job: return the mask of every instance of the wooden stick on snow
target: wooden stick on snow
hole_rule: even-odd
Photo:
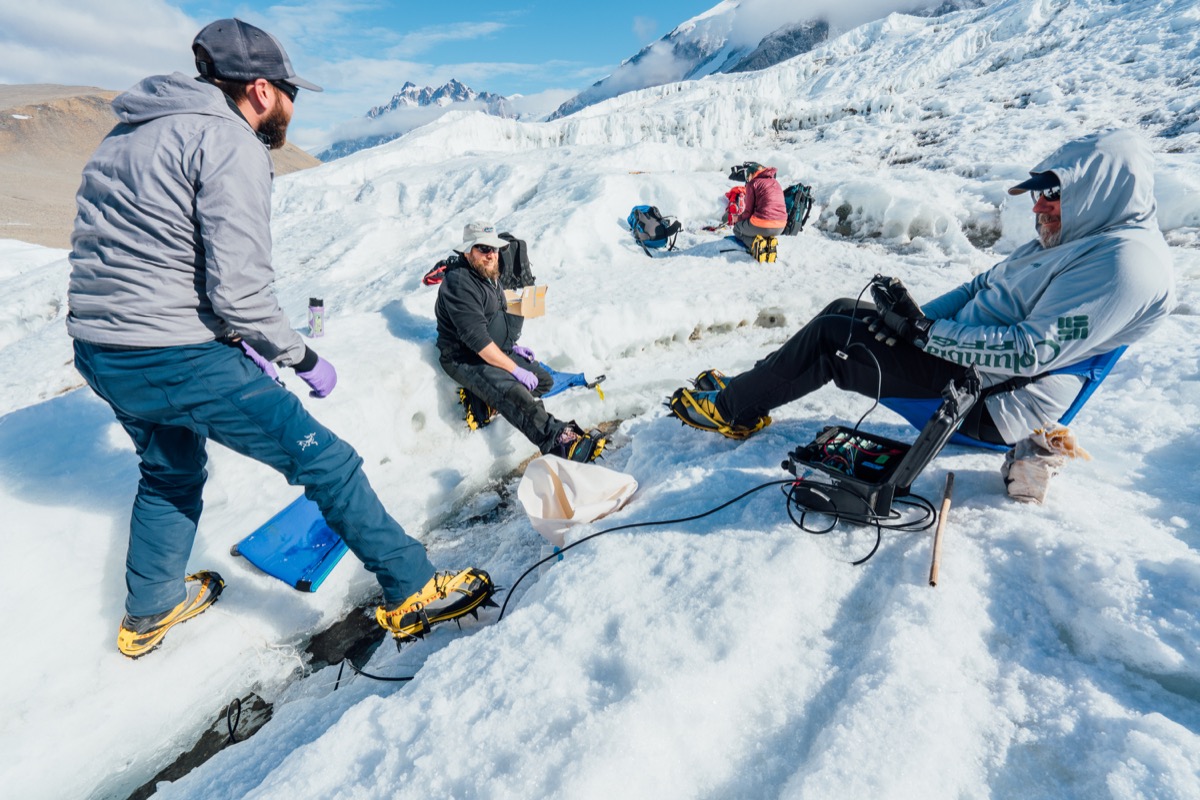
[[[954,480],[954,472],[948,472],[946,476],[946,482],[933,545],[931,567],[929,577],[929,585],[935,588],[937,584],[943,534],[946,523],[952,495]]]

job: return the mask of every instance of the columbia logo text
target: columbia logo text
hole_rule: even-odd
[[[1076,315],[1078,316],[1062,317],[1058,318],[1058,326],[1057,337],[1059,341],[1063,341],[1082,340],[1088,338],[1088,326],[1089,320],[1087,315]]]

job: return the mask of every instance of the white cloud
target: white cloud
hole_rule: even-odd
[[[941,0],[857,0],[853,2],[836,0],[742,0],[737,12],[731,38],[736,45],[754,44],[773,31],[792,21],[821,19],[827,21],[836,32],[845,31],[870,21],[882,18],[894,12],[906,12],[938,5]]]
[[[621,92],[649,85],[657,85],[680,80],[691,63],[674,57],[671,45],[660,42],[653,43],[637,62],[613,73],[609,86]]]
[[[514,111],[523,117],[539,118],[548,115],[566,101],[577,94],[577,90],[571,89],[552,89],[533,94],[509,96]]]
[[[506,24],[494,22],[485,22],[481,23],[462,23],[433,27],[427,27],[403,35],[397,44],[389,49],[388,55],[392,57],[410,57],[448,42],[472,40],[492,35],[506,29]]]
[[[125,89],[147,75],[178,70],[192,71],[190,44],[201,25],[162,0],[113,0],[100,4],[84,4],[67,0],[40,0],[36,2],[8,2],[0,5],[0,50],[5,54],[0,64],[0,81],[11,83],[51,83],[92,85],[112,89]]]
[[[655,38],[659,29],[658,22],[654,19],[642,16],[635,16],[632,23],[633,31],[638,42],[648,42]]]

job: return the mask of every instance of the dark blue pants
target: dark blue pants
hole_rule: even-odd
[[[173,609],[186,596],[184,580],[201,510],[208,438],[276,469],[293,485],[302,485],[331,527],[380,582],[387,604],[397,603],[421,588],[435,572],[423,548],[386,512],[362,470],[362,460],[355,450],[310,416],[296,396],[265,375],[236,347],[216,342],[194,345],[140,349],[117,349],[75,341],[75,365],[93,390],[112,407],[118,420],[131,437],[141,461],[141,477],[132,513],[127,560],[127,613],[138,617]]]

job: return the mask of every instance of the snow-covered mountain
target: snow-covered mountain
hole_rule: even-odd
[[[394,94],[388,103],[374,107],[367,112],[366,117],[375,119],[402,108],[427,107],[432,106],[445,107],[456,103],[477,102],[483,105],[487,113],[501,117],[514,117],[512,106],[507,98],[487,91],[477,92],[453,78],[447,83],[438,88],[428,87],[419,87],[407,81],[398,93]]]
[[[410,113],[417,110],[436,109],[440,113],[452,107],[472,108],[494,116],[513,119],[517,116],[509,98],[489,92],[477,92],[454,78],[440,87],[418,87],[409,81],[386,103],[369,109],[365,116],[367,128],[380,132],[336,141],[316,156],[323,161],[330,161],[395,139],[411,129],[432,119],[428,113]]]
[[[713,8],[683,23],[621,64],[614,72],[564,103],[548,117],[554,119],[569,115],[598,102],[631,91],[681,81],[698,79],[711,74],[744,72],[764,69],[811,50],[829,37],[831,30],[830,18],[855,24],[869,20],[876,6],[868,3],[853,9],[854,4],[843,5],[782,2],[775,0],[723,0]],[[933,7],[914,0],[911,13],[926,16],[938,16],[983,5],[989,0],[946,0]]]
[[[139,786],[161,798],[609,798],[1200,798],[1200,371],[1200,9],[1193,0],[1002,0],[937,18],[895,15],[858,26],[774,67],[633,91],[548,123],[453,111],[393,142],[276,181],[273,205],[277,297],[302,328],[310,295],[326,298],[326,335],[311,344],[338,369],[339,386],[326,400],[311,399],[287,369],[282,377],[322,422],[356,447],[382,500],[443,569],[475,564],[490,571],[509,607],[434,632],[399,652],[388,641],[371,656],[365,672],[412,682],[382,682],[310,660],[303,643],[376,598],[373,577],[348,555],[315,594],[298,592],[230,555],[228,548],[300,494],[269,469],[214,445],[191,568],[219,570],[228,583],[218,606],[171,632],[159,650],[133,663],[116,653],[129,515],[139,476],[137,455],[106,404],[81,387],[65,331],[66,252],[0,240],[0,508],[7,561],[0,599],[13,628],[0,700],[0,786],[18,798],[125,798]],[[817,537],[796,529],[775,486],[702,518],[617,532],[584,543],[516,585],[545,547],[516,498],[513,471],[536,449],[502,420],[471,433],[435,352],[434,290],[419,279],[481,217],[528,240],[534,274],[549,287],[546,315],[526,324],[522,341],[554,368],[607,376],[604,398],[580,388],[546,399],[547,410],[585,425],[623,419],[602,465],[634,476],[641,486],[625,510],[569,535],[569,543],[612,525],[690,518],[782,477],[781,458],[825,427],[855,421],[872,402],[829,387],[773,411],[773,425],[743,443],[683,427],[662,409],[663,398],[707,367],[736,374],[782,343],[833,298],[857,295],[875,273],[901,276],[921,302],[969,280],[1034,235],[1030,202],[1005,191],[1061,142],[1109,126],[1134,126],[1156,151],[1157,220],[1170,246],[1180,300],[1176,313],[1126,354],[1072,426],[1094,459],[1067,463],[1044,506],[1019,505],[1005,496],[997,453],[951,446],[912,485],[917,495],[939,501],[949,471],[957,475],[937,588],[928,587],[931,533],[887,531],[872,561],[851,567],[875,542],[875,530],[844,525]],[[729,166],[751,158],[812,186],[817,204],[803,234],[782,239],[777,264],[755,264],[703,229],[722,215]],[[271,720],[184,777],[155,775],[202,736],[227,744],[226,705],[253,693],[272,706]],[[651,260],[636,246],[623,220],[641,202],[687,222],[674,251]],[[909,442],[914,432],[890,411],[871,411],[864,429]]]

